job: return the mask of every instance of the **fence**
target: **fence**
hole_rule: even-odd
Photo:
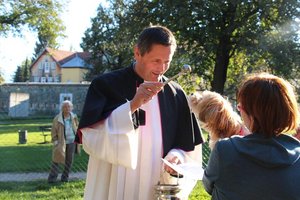
[[[33,119],[5,120],[0,116],[0,162],[1,160],[0,169],[0,181],[23,181],[37,179],[47,179],[51,163],[52,149],[50,130],[46,128],[51,125],[52,119],[47,118],[43,119]],[[86,174],[88,160],[88,156],[82,149],[81,154],[75,154],[73,166],[70,175],[70,179],[78,178],[80,179],[84,179]],[[204,143],[203,148],[203,165],[205,168],[210,152],[207,143]]]

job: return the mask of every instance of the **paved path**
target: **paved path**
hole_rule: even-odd
[[[47,181],[48,173],[0,173],[0,182],[4,182],[17,181],[21,182],[22,181],[31,181],[43,179]],[[86,172],[78,172],[74,173],[70,173],[69,175],[69,179],[71,180],[76,179],[80,179],[84,180],[86,177]],[[60,174],[58,177],[60,178]]]

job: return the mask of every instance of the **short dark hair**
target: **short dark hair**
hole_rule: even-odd
[[[150,52],[153,44],[158,44],[166,46],[173,46],[175,51],[177,45],[176,44],[176,40],[174,36],[171,31],[167,28],[166,27],[157,25],[158,26],[151,26],[144,29],[139,36],[137,42],[137,46],[139,49],[142,56],[146,53]]]
[[[297,101],[293,86],[288,81],[274,75],[266,73],[261,73],[257,74],[251,74],[243,81],[237,92],[237,100],[241,105],[244,112],[251,118],[252,122],[249,128],[251,132],[265,135],[266,137],[270,137],[295,129],[297,126],[299,114],[298,113],[298,108]]]

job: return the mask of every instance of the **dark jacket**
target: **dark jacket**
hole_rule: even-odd
[[[145,81],[136,74],[133,68],[133,64],[129,67],[125,68],[101,75],[93,80],[89,88],[80,120],[79,126],[76,139],[76,142],[81,143],[81,133],[80,129],[87,127],[107,118],[113,110],[128,101],[132,100],[136,92],[137,87]],[[185,93],[177,83],[170,81],[158,94],[161,117],[164,156],[173,148],[177,148],[186,151],[190,151],[194,150],[194,146],[202,143],[203,141],[201,129],[199,127],[196,118],[190,111]],[[140,115],[135,112],[133,118],[138,118]],[[136,120],[141,122],[140,118]]]
[[[300,142],[293,137],[283,134],[276,137],[266,138],[262,135],[253,133],[243,138],[238,136],[233,137],[229,139],[223,139],[217,142],[211,154],[208,165],[205,171],[203,179],[203,184],[207,192],[212,195],[212,200],[300,200]]]

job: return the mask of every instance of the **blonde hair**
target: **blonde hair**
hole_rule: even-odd
[[[233,109],[230,102],[223,97],[219,94],[215,92],[205,90],[202,94],[198,93],[194,94],[190,99],[190,103],[192,110],[200,121],[203,123],[202,126],[205,130],[209,132],[210,136],[210,145],[211,149],[219,138],[225,138],[234,135],[238,134],[242,128],[242,122],[240,117]]]

